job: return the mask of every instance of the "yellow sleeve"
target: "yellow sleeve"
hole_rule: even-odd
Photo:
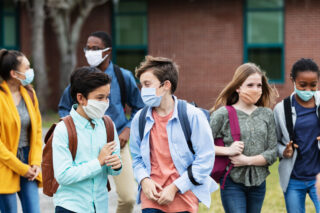
[[[0,161],[10,168],[12,170],[21,176],[24,176],[28,171],[30,167],[29,165],[25,164],[21,161],[10,151],[9,151],[0,139]]]

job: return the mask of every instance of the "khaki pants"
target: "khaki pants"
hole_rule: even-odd
[[[117,213],[131,213],[135,204],[136,200],[137,188],[137,184],[134,178],[132,166],[132,162],[128,144],[127,144],[121,149],[120,153],[122,161],[122,170],[119,176],[113,176],[114,181],[116,186],[116,191],[118,195],[118,202]]]

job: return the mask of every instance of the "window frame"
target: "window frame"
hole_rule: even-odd
[[[20,11],[19,4],[17,3],[13,3],[15,8],[15,11],[13,12],[5,12],[4,10],[4,6],[5,2],[4,1],[0,1],[0,25],[1,29],[0,34],[0,48],[10,49],[19,50],[20,48]],[[6,16],[13,17],[15,18],[16,24],[15,28],[16,34],[16,45],[10,46],[5,45],[4,36],[5,38],[5,31],[4,27],[5,27],[4,19]]]
[[[249,49],[260,48],[264,48],[268,49],[273,48],[279,48],[282,50],[281,55],[281,78],[279,79],[272,79],[268,78],[270,83],[280,84],[284,84],[285,82],[285,0],[281,0],[283,1],[283,5],[282,7],[272,8],[248,8],[248,0],[245,0],[244,3],[243,12],[244,16],[243,21],[243,38],[244,48],[243,59],[244,63],[248,62]],[[281,12],[282,16],[283,33],[282,38],[282,43],[258,43],[248,44],[247,38],[248,34],[247,32],[248,30],[248,24],[247,26],[248,18],[248,13],[250,12]]]
[[[146,56],[148,53],[148,6],[148,2],[145,0],[134,0],[137,1],[144,2],[146,5],[146,12],[116,12],[115,7],[117,5],[112,4],[112,16],[111,20],[112,36],[112,59],[116,64],[117,62],[117,51],[143,51]],[[146,18],[146,28],[145,32],[144,32],[147,39],[147,44],[145,45],[117,45],[117,41],[116,39],[117,35],[116,28],[116,17],[119,16],[145,16]],[[123,2],[129,2],[133,0],[131,0],[120,0]]]

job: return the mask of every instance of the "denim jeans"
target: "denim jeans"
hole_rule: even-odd
[[[75,212],[66,209],[60,206],[56,206],[55,211],[55,213],[73,213]]]
[[[233,182],[231,178],[227,177],[225,184],[224,189],[220,189],[221,198],[224,209],[226,213],[257,213],[261,212],[262,205],[264,200],[266,189],[266,185],[265,180],[261,185],[257,186],[247,187],[242,184]],[[220,185],[222,182],[223,177],[220,181]]]
[[[38,186],[36,181],[27,181],[29,180],[21,176],[20,181],[20,186],[21,190],[17,193],[20,199],[23,212],[24,213],[40,213],[40,206],[39,201]],[[16,193],[12,193],[14,194],[0,194],[0,211],[4,213],[16,213],[17,211],[17,204]],[[26,163],[28,162],[29,149],[31,148],[25,146],[22,150],[23,154],[23,162]]]
[[[146,209],[142,209],[142,213],[166,213],[162,211],[157,209],[151,208],[144,208]],[[177,212],[180,213],[189,213],[186,211],[182,212]]]
[[[290,179],[287,190],[284,194],[287,212],[290,213],[304,213],[305,211],[305,206],[306,194],[308,193],[315,206],[316,212],[320,213],[320,202],[318,197],[317,197],[315,184],[316,180],[308,181],[303,181],[295,179]]]

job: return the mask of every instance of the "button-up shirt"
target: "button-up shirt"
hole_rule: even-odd
[[[234,182],[241,183],[247,186],[257,186],[264,182],[269,174],[268,166],[272,165],[277,160],[277,143],[275,122],[272,110],[264,107],[258,107],[249,115],[240,110],[236,110],[240,129],[241,139],[244,143],[243,155],[249,156],[262,155],[267,162],[267,165],[263,166],[248,166],[234,167],[229,174]],[[212,113],[211,118],[211,122],[212,133],[214,138],[222,138],[227,148],[234,142],[232,137],[229,123],[228,110],[224,107],[222,107]]]
[[[116,171],[105,165],[101,166],[98,159],[99,154],[102,148],[107,143],[107,138],[105,125],[103,119],[95,119],[91,121],[94,125],[94,129],[91,125],[90,122],[75,111],[76,105],[74,105],[70,113],[74,122],[76,128],[78,143],[76,156],[74,162],[68,146],[69,141],[67,129],[63,121],[58,124],[55,129],[52,143],[53,155],[54,176],[60,185],[57,191],[54,195],[54,202],[55,206],[59,206],[78,213],[91,213],[108,212],[108,191],[106,187],[108,175],[118,175],[122,169]],[[114,139],[117,143],[115,154],[117,154],[120,158],[120,148],[119,141],[116,129],[114,127]]]
[[[144,107],[144,104],[141,98],[140,92],[138,88],[135,80],[131,72],[122,68],[119,69],[122,71],[125,85],[126,97],[126,103],[131,109],[131,114],[128,120],[126,116],[121,102],[121,98],[120,87],[114,71],[113,63],[111,61],[105,72],[107,74],[111,77],[112,81],[111,82],[111,86],[109,98],[109,107],[105,114],[111,117],[115,124],[119,135],[125,127],[130,128],[132,119],[138,110]],[[70,85],[65,89],[58,106],[59,112],[60,117],[63,117],[69,114],[71,107],[75,103],[72,99],[70,91]]]
[[[166,127],[170,153],[173,162],[180,176],[174,182],[174,183],[180,191],[177,193],[184,193],[190,190],[195,194],[197,198],[209,208],[211,201],[211,193],[219,188],[216,182],[209,176],[213,167],[215,155],[213,141],[210,126],[203,112],[199,109],[187,103],[187,113],[191,129],[191,141],[195,154],[192,154],[189,148],[179,121],[177,107],[177,98],[174,96],[175,102],[174,111],[172,117],[170,118]],[[134,174],[137,181],[140,184],[143,179],[150,176],[151,171],[150,154],[150,133],[151,129],[154,124],[154,120],[152,116],[152,108],[149,109],[146,115],[146,123],[142,140],[140,139],[139,132],[139,118],[141,111],[137,113],[133,120],[130,135],[130,146],[133,162]],[[187,168],[192,164],[192,173],[194,178],[200,185],[195,185],[189,180]],[[140,199],[141,185],[139,185],[139,191],[137,199],[138,203],[140,203]]]

